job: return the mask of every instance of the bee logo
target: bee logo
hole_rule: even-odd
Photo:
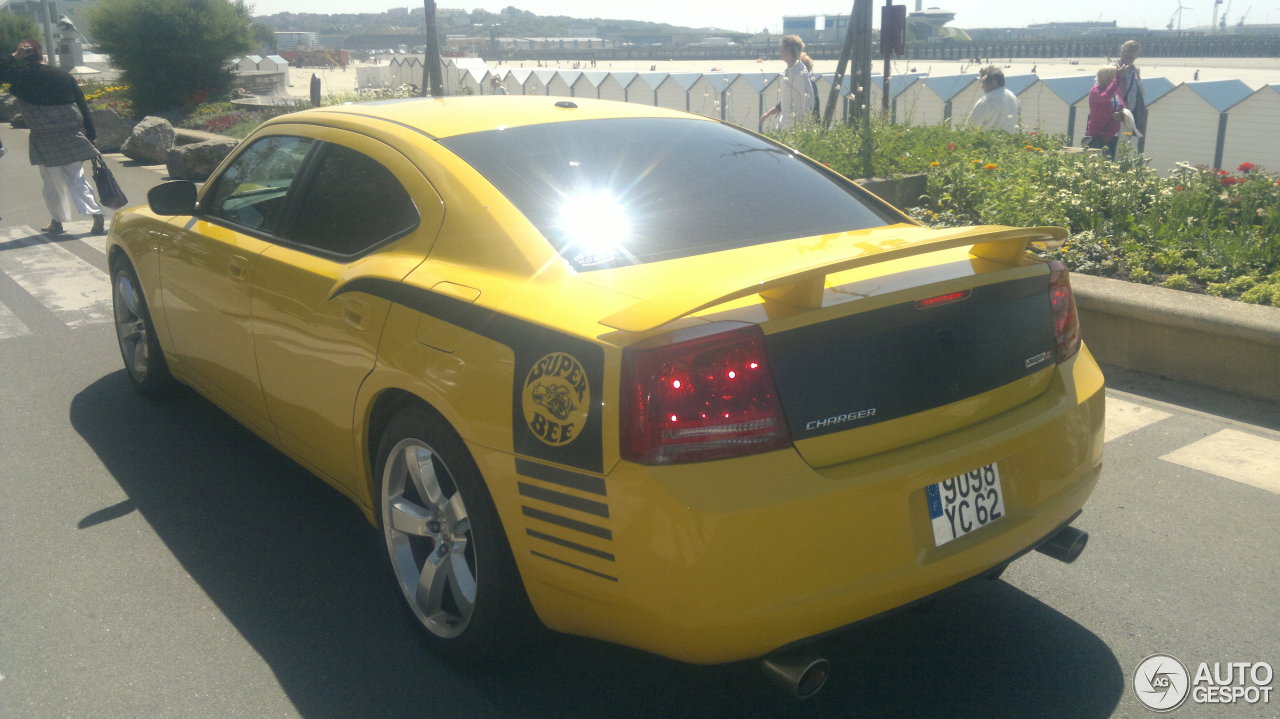
[[[543,443],[553,446],[564,446],[576,439],[586,419],[590,403],[590,389],[585,370],[575,357],[565,353],[555,352],[542,357],[532,365],[524,382],[522,396],[522,410],[528,428]]]

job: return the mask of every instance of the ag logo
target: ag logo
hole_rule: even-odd
[[[1178,708],[1188,696],[1190,688],[1190,677],[1186,668],[1181,661],[1169,655],[1156,654],[1147,658],[1140,663],[1134,672],[1133,683],[1135,694],[1142,704],[1155,712],[1166,712]]]
[[[556,352],[544,356],[534,363],[525,379],[522,395],[522,406],[525,422],[532,433],[543,443],[553,446],[563,446],[573,441],[586,420],[590,404],[590,389],[585,370],[572,355]]]

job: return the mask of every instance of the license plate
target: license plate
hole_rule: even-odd
[[[927,504],[936,546],[940,546],[994,522],[1004,516],[1003,498],[997,464],[992,463],[926,487]]]

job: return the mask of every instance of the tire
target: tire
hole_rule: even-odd
[[[112,264],[112,293],[114,324],[123,362],[129,378],[137,391],[145,396],[154,398],[164,396],[171,392],[176,383],[169,371],[154,329],[154,325],[136,273],[128,260],[120,259]]]
[[[394,579],[414,623],[427,645],[446,659],[474,665],[494,659],[525,640],[535,622],[498,515],[479,472],[461,440],[441,418],[424,408],[410,407],[391,419],[379,444],[375,469],[379,487],[378,503],[379,519]]]

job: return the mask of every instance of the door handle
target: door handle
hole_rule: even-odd
[[[228,272],[232,279],[237,280],[244,280],[248,265],[248,258],[241,256],[234,256],[229,260]]]

